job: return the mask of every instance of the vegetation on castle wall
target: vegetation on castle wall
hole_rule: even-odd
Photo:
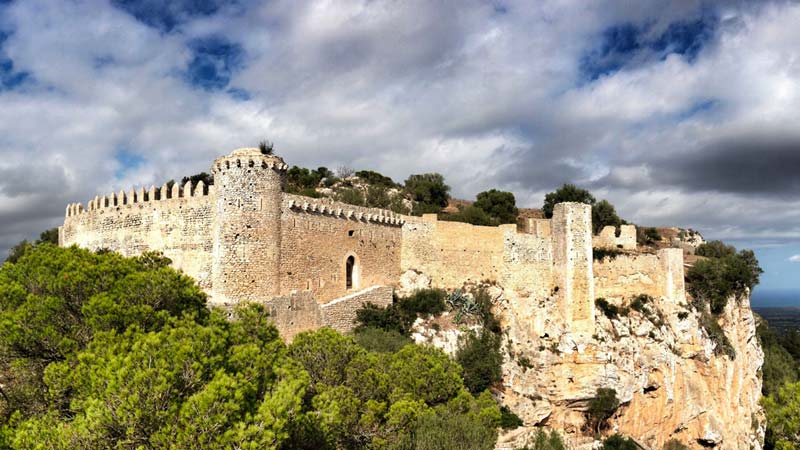
[[[638,245],[647,246],[651,246],[662,240],[662,238],[660,234],[656,228],[652,227],[637,227],[637,232],[636,236]]]
[[[356,312],[356,320],[359,328],[375,328],[390,331],[394,331],[404,336],[408,336],[413,322],[421,315],[434,315],[442,313],[445,309],[445,302],[446,292],[439,289],[421,289],[406,297],[397,297],[391,306],[382,308],[372,304],[367,304]]]
[[[617,214],[614,206],[606,200],[601,200],[592,206],[592,223],[593,233],[598,234],[605,226],[614,226],[617,230],[617,236],[619,236],[620,226],[624,223]]]

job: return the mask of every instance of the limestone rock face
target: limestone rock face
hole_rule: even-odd
[[[622,404],[610,421],[609,433],[617,432],[632,437],[645,449],[660,450],[667,440],[676,439],[693,449],[709,448],[742,450],[761,449],[764,431],[764,415],[759,403],[761,388],[760,370],[764,356],[755,334],[755,323],[748,299],[732,300],[719,319],[737,355],[732,359],[721,352],[699,325],[700,315],[682,302],[658,299],[646,304],[642,311],[631,309],[628,314],[609,319],[599,308],[595,315],[595,336],[579,337],[569,332],[554,299],[523,298],[506,289],[495,301],[495,312],[501,319],[505,336],[502,391],[496,393],[527,425],[500,438],[498,448],[521,448],[535,425],[562,430],[573,448],[592,448],[592,440],[583,433],[586,406],[599,388],[614,388]],[[429,342],[453,354],[458,337],[424,331],[425,324],[419,322],[415,327],[415,340]]]
[[[577,340],[566,331],[552,302],[537,302],[507,294],[497,306],[508,333],[508,352],[504,366],[504,401],[529,425],[545,425],[577,435],[584,423],[583,409],[599,387],[616,389],[622,405],[610,422],[612,430],[632,437],[648,449],[660,449],[667,440],[676,439],[693,448],[760,449],[764,431],[764,416],[759,404],[761,388],[760,370],[764,355],[755,335],[755,323],[748,298],[738,302],[733,299],[719,321],[737,354],[734,359],[715,352],[716,344],[701,330],[699,314],[684,305],[662,299],[649,304],[642,312],[631,310],[627,315],[610,319],[598,310],[596,316],[596,333],[591,339]]]

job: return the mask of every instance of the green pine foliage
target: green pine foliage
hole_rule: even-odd
[[[590,205],[594,205],[596,201],[595,197],[587,190],[578,187],[572,184],[565,184],[556,190],[556,191],[546,194],[543,206],[543,211],[546,218],[552,218],[554,208],[557,203],[570,202],[584,203]]]
[[[533,437],[533,441],[528,443],[525,447],[518,450],[565,450],[566,448],[563,439],[557,431],[551,430],[548,434],[546,431],[539,429]]]

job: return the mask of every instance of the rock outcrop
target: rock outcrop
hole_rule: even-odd
[[[614,388],[622,404],[610,421],[608,433],[617,432],[635,439],[643,448],[660,450],[667,441],[675,439],[694,449],[707,448],[746,450],[760,449],[764,431],[764,416],[759,403],[761,388],[760,370],[764,356],[755,334],[755,321],[747,299],[731,300],[719,320],[736,354],[734,358],[725,355],[701,326],[701,315],[683,302],[656,299],[611,319],[597,310],[594,337],[577,337],[568,332],[553,299],[520,298],[513,292],[494,288],[495,310],[503,325],[505,361],[503,367],[503,387],[497,394],[525,423],[526,427],[500,437],[498,448],[519,448],[538,425],[562,431],[574,447],[591,447],[592,438],[585,438],[585,408],[599,388]],[[454,352],[452,331],[438,325],[435,333],[418,323],[415,337]]]

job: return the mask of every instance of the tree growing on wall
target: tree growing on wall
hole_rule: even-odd
[[[556,191],[546,194],[544,204],[542,209],[546,218],[552,218],[554,206],[558,203],[571,202],[586,203],[584,204],[594,205],[596,201],[595,197],[587,190],[578,187],[572,184],[565,184],[556,190]]]

